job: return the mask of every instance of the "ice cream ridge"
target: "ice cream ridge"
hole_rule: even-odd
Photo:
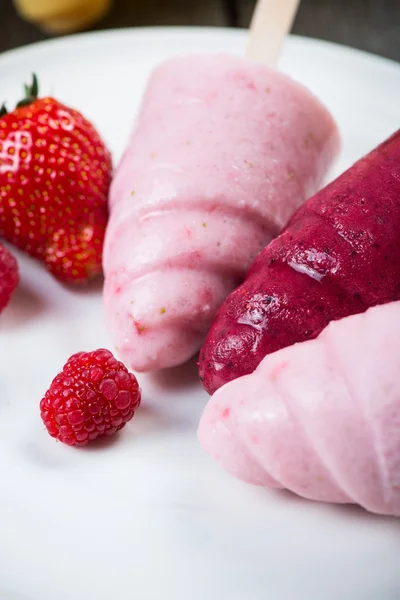
[[[339,142],[337,128],[329,112],[311,92],[285,75],[263,64],[245,58],[227,55],[188,55],[170,59],[156,68],[149,81],[133,133],[115,175],[110,197],[110,218],[104,249],[105,288],[104,292],[106,320],[119,355],[135,371],[151,371],[183,363],[199,350],[216,311],[227,295],[241,282],[248,267],[259,252],[282,228],[296,208],[318,189],[338,150]]]
[[[200,373],[205,389],[212,393],[225,383],[243,375],[252,373],[266,355],[287,346],[314,338],[332,321],[354,314],[363,312],[372,306],[400,300],[400,129],[308,201],[296,211],[280,235],[262,250],[249,270],[245,280],[226,300],[219,309],[200,354]]]
[[[253,373],[234,380],[220,388],[209,401],[200,422],[199,439],[204,448],[229,472],[246,482],[272,488],[286,488],[303,497],[318,501],[342,503],[357,503],[369,511],[381,514],[400,516],[400,355],[399,351],[400,327],[400,301],[372,307],[366,312],[331,322],[316,339],[293,345],[266,356]]]

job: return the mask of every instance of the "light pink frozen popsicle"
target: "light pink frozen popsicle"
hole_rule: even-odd
[[[319,187],[338,149],[338,133],[331,115],[307,89],[275,70],[240,57],[206,55],[176,57],[156,68],[149,82],[135,128],[112,185],[110,201],[111,212],[104,252],[106,318],[114,341],[121,356],[131,368],[140,371],[151,371],[180,364],[190,358],[199,348],[216,310],[230,291],[240,282],[254,257],[279,231],[297,207]]]
[[[291,346],[267,356],[253,373],[226,384],[213,395],[204,412],[199,426],[199,439],[204,448],[226,469],[239,478],[254,484],[286,488],[306,498],[325,502],[357,503],[371,512],[400,516],[400,301],[372,308],[363,313],[330,323],[316,339]]]

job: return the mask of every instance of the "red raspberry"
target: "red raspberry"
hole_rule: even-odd
[[[56,376],[40,403],[41,417],[50,435],[67,444],[82,446],[99,437],[112,434],[119,430],[132,418],[141,401],[141,393],[135,376],[105,348],[90,352],[81,352],[71,356],[63,368],[62,372]]]
[[[18,266],[16,260],[10,252],[5,247],[0,244],[0,313],[8,303],[12,294],[17,286],[19,281],[19,277]]]

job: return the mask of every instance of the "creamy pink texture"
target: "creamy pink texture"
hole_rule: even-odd
[[[213,395],[204,412],[199,426],[199,439],[204,448],[227,470],[244,481],[264,486],[286,488],[306,498],[327,502],[358,503],[371,512],[400,516],[400,301],[369,309],[364,313],[333,322],[314,340],[294,345],[267,356],[253,373],[226,384]]]
[[[104,248],[105,304],[107,322],[120,355],[133,370],[148,371],[177,365],[190,358],[199,348],[216,310],[230,291],[240,282],[246,270],[260,249],[276,235],[296,208],[318,188],[338,149],[337,129],[329,113],[310,92],[281,73],[237,56],[180,56],[157,67],[150,80],[135,129],[115,176],[110,197],[111,214]]]

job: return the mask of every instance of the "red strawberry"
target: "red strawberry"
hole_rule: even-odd
[[[135,376],[127,371],[126,367],[114,357],[110,351],[102,349],[91,352],[81,352],[70,357],[60,374],[56,376],[40,404],[41,417],[50,435],[69,445],[84,445],[99,437],[112,434],[121,429],[133,416],[140,403],[141,393]]]
[[[8,303],[12,294],[17,286],[19,281],[18,267],[16,259],[13,256],[4,246],[0,244],[0,313]]]
[[[26,98],[9,114],[4,107],[0,110],[0,236],[42,261],[55,276],[65,282],[81,282],[101,273],[103,240],[108,217],[107,208],[107,197],[111,176],[111,157],[95,128],[78,112],[63,105],[51,97],[39,99],[37,81],[34,75],[32,87],[25,86]]]

